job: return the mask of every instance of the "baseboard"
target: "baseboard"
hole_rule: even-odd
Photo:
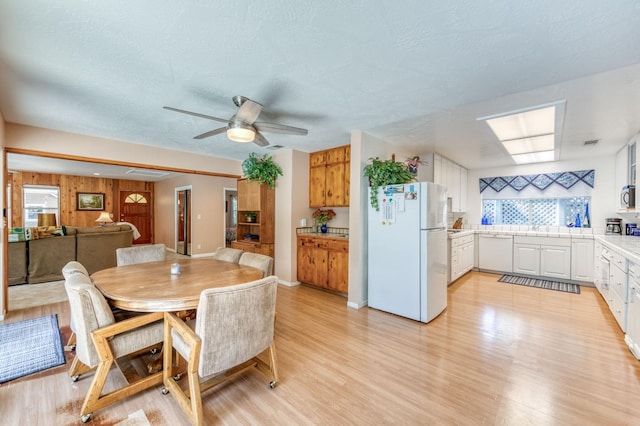
[[[347,302],[347,307],[355,309],[360,309],[366,306],[368,306],[368,300],[363,301],[358,303],[352,302]]]
[[[193,258],[210,257],[211,257],[215,254],[213,253],[203,253],[199,254],[192,254],[191,257]]]
[[[288,287],[293,287],[301,285],[302,284],[298,281],[290,282],[282,280],[278,280],[278,283]]]

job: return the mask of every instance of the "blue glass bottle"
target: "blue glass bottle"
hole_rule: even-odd
[[[576,216],[575,224],[574,226],[578,228],[582,226],[581,225],[580,215],[578,212]]]

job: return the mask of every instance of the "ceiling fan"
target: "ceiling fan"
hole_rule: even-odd
[[[250,99],[243,96],[235,96],[231,99],[238,108],[235,114],[229,119],[224,119],[207,115],[166,106],[162,107],[165,109],[199,117],[216,121],[226,123],[226,126],[209,131],[194,137],[194,139],[202,139],[226,132],[229,139],[236,142],[253,142],[262,147],[270,145],[268,141],[261,133],[265,132],[285,134],[308,135],[307,129],[274,123],[256,121],[262,110],[262,105]]]

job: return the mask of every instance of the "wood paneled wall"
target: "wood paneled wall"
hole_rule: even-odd
[[[119,191],[154,191],[154,183],[141,181],[51,174],[32,172],[16,172],[9,175],[8,181],[11,185],[12,219],[11,227],[23,227],[22,204],[23,193],[22,189],[23,185],[39,185],[56,186],[60,188],[60,206],[59,225],[78,226],[97,226],[95,221],[100,213],[96,211],[77,211],[77,192],[93,192],[105,194],[105,211],[112,213],[115,222],[119,217]]]

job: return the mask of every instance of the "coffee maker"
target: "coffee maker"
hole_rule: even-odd
[[[606,221],[606,234],[615,234],[622,235],[622,229],[621,225],[622,219],[620,218],[607,218]]]

